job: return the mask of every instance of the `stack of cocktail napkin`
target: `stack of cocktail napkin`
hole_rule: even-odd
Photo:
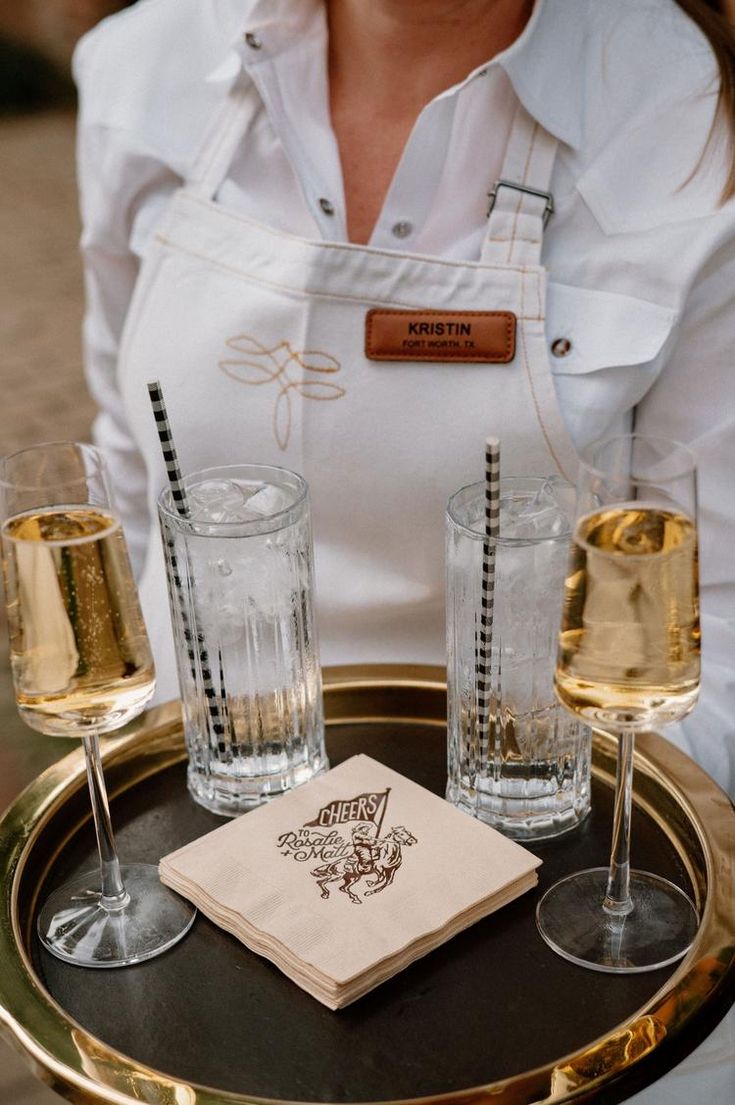
[[[278,966],[288,977],[331,1009],[345,1006],[475,922],[536,885],[539,860],[524,849],[403,776],[362,754],[278,799],[236,819],[162,859],[160,867],[161,880],[197,905],[206,916]]]

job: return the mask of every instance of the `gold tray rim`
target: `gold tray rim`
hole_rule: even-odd
[[[637,740],[634,802],[649,811],[671,838],[683,858],[687,858],[665,809],[683,818],[702,855],[698,864],[688,863],[703,920],[692,948],[660,989],[630,1017],[580,1049],[543,1066],[486,1085],[414,1099],[399,1099],[402,1105],[460,1105],[581,1102],[589,1100],[666,1041],[671,1041],[722,992],[735,973],[735,898],[731,857],[735,852],[735,810],[727,795],[685,754],[657,734],[644,734]],[[112,1048],[75,1023],[48,993],[32,967],[21,927],[19,912],[19,883],[40,832],[71,794],[87,783],[81,748],[58,761],[22,792],[0,820],[0,884],[3,888],[0,918],[0,1031],[26,1060],[35,1074],[55,1091],[82,1105],[128,1105],[141,1099],[153,1105],[292,1105],[286,1102],[218,1090],[179,1080],[143,1065]],[[372,690],[416,694],[416,720],[445,724],[436,704],[442,704],[446,693],[445,670],[436,666],[375,664],[324,668],[326,724],[365,716],[377,722],[379,714],[339,709]],[[119,789],[124,789],[184,757],[179,704],[174,701],[148,711],[121,736],[103,739],[103,765],[133,773]],[[593,772],[610,786],[614,777],[615,741],[605,733],[593,734]],[[398,720],[406,721],[413,718],[410,710]]]

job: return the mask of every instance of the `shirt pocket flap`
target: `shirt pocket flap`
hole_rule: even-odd
[[[644,364],[654,360],[661,351],[677,320],[677,312],[646,300],[615,293],[592,290],[550,282],[548,289],[546,330],[550,352],[551,367],[554,374],[584,374],[615,366]]]

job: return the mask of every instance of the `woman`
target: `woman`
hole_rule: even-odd
[[[124,521],[142,577],[141,590],[164,698],[176,695],[159,541],[150,520],[164,475],[144,384],[154,376],[162,381],[185,470],[250,459],[293,467],[310,481],[314,514],[322,657],[326,663],[379,660],[441,661],[443,654],[443,507],[450,492],[480,475],[482,442],[489,432],[502,437],[506,472],[574,474],[578,450],[604,434],[634,427],[689,442],[699,456],[705,661],[702,702],[672,736],[726,787],[735,788],[732,657],[735,633],[731,536],[735,504],[731,480],[735,415],[730,350],[735,321],[735,216],[732,142],[734,53],[725,26],[702,0],[423,0],[150,0],[107,21],[82,42],[75,61],[81,94],[80,169],[87,291],[86,350],[89,382],[100,406],[96,437],[112,462]],[[470,354],[446,326],[474,326]]]
[[[735,50],[712,0],[372,0],[150,0],[106,22],[83,41],[75,58],[81,103],[79,152],[87,291],[86,350],[90,385],[101,407],[96,436],[112,462],[123,519],[142,575],[141,589],[164,697],[176,694],[159,541],[150,520],[164,475],[144,384],[153,376],[162,380],[185,469],[251,459],[294,467],[310,481],[315,521],[323,661],[442,660],[442,509],[450,492],[480,475],[483,438],[500,434],[506,472],[574,474],[577,451],[602,434],[630,428],[689,441],[699,457],[705,662],[702,702],[674,737],[725,786],[735,786],[732,661],[735,630],[732,556],[735,411],[731,350],[735,321],[735,223],[733,145]],[[707,1043],[706,1074],[685,1065],[641,1095],[647,1103],[732,1094],[731,1019]],[[470,319],[480,331],[471,361],[436,328]]]

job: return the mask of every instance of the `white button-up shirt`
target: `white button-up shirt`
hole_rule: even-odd
[[[539,0],[524,32],[511,47],[427,104],[415,122],[369,245],[463,260],[479,259],[490,186],[498,178],[516,98],[560,143],[552,184],[556,208],[545,235],[544,261],[550,272],[547,333],[559,400],[571,434],[580,448],[626,419],[640,431],[688,441],[699,458],[704,668],[702,699],[692,716],[668,733],[725,786],[735,791],[735,556],[731,550],[735,528],[735,203],[719,204],[729,153],[726,128],[712,129],[717,99],[717,67],[707,41],[671,0]],[[117,347],[141,257],[169,196],[187,177],[212,114],[244,71],[259,91],[259,106],[219,194],[220,202],[292,234],[345,241],[346,217],[339,154],[329,115],[326,18],[319,0],[150,0],[107,20],[81,42],[74,64],[80,91],[79,166],[88,303],[85,331],[88,379],[101,408],[95,435],[111,460],[126,530],[138,564],[147,530],[144,470],[122,413],[116,378]]]

